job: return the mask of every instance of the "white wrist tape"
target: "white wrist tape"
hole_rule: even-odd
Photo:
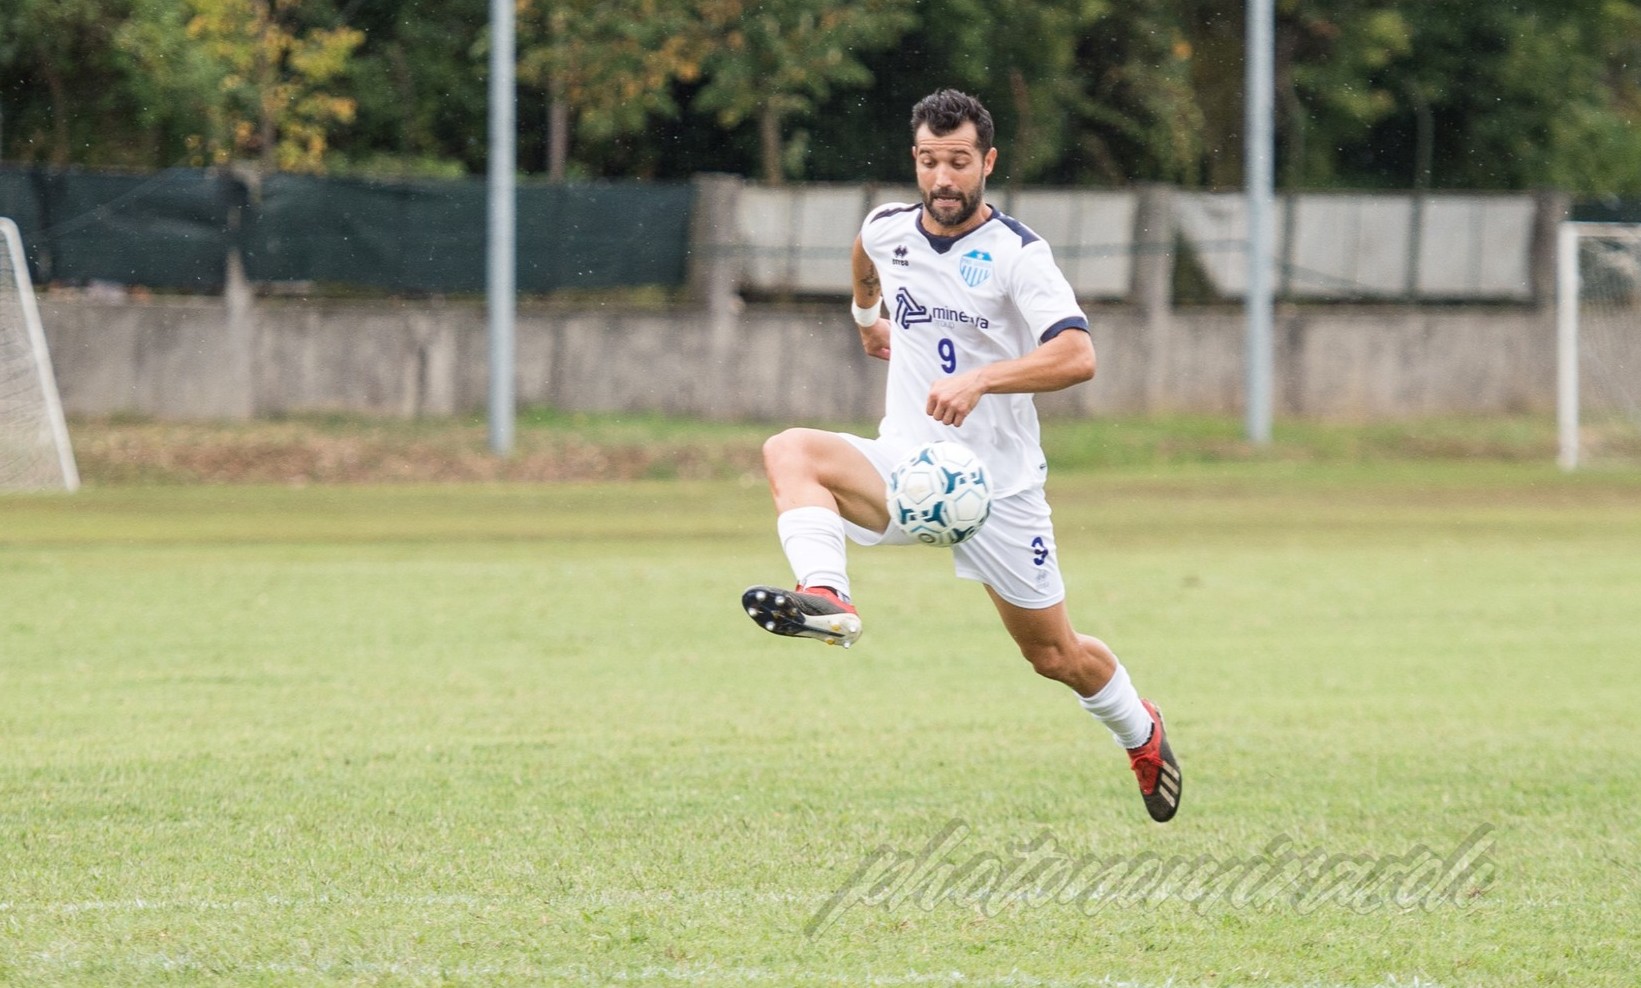
[[[851,310],[855,323],[862,328],[867,328],[875,324],[881,315],[881,301],[866,307],[861,307],[855,304],[851,298]]]

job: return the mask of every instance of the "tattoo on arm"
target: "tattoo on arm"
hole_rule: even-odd
[[[855,291],[865,295],[868,302],[872,299],[881,297],[881,284],[875,265],[865,249],[861,240],[858,236],[854,243],[851,255],[851,270]]]

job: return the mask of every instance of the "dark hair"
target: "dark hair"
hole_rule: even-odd
[[[948,88],[939,90],[925,97],[914,106],[911,118],[911,127],[914,144],[919,126],[927,125],[934,135],[943,136],[956,130],[966,121],[972,121],[976,128],[980,152],[984,153],[992,147],[995,131],[991,115],[978,99],[957,90]]]

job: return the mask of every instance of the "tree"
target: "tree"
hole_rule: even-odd
[[[357,105],[353,98],[334,94],[325,85],[342,74],[364,34],[351,26],[319,27],[304,25],[304,17],[318,12],[312,0],[187,0],[193,14],[186,27],[187,37],[197,44],[213,78],[215,91],[207,95],[211,132],[202,137],[210,161],[219,163],[234,158],[255,158],[267,170],[323,171],[329,132],[334,126],[352,121]]]
[[[1171,0],[1137,0],[1105,9],[1077,33],[1075,72],[1081,86],[1070,131],[1076,154],[1062,164],[1063,179],[1117,184],[1132,181],[1167,181],[1191,186],[1214,181],[1225,159],[1238,154],[1240,80],[1225,81],[1240,70],[1240,30],[1227,32],[1225,12],[1212,4],[1193,5]]]
[[[1340,152],[1367,139],[1375,126],[1408,108],[1417,108],[1425,98],[1421,89],[1398,80],[1385,70],[1414,50],[1414,30],[1398,4],[1379,0],[1335,0],[1329,3],[1282,0],[1277,28],[1277,93],[1282,163],[1280,178],[1289,187],[1336,185],[1349,162]],[[1412,167],[1370,183],[1401,186],[1422,181]]]
[[[1066,159],[1079,109],[1084,106],[1089,82],[1078,63],[1080,42],[1112,12],[1108,0],[929,0],[920,11],[920,25],[913,43],[934,57],[938,72],[924,91],[946,84],[981,97],[993,114],[1002,148],[996,181],[1028,181],[1054,175],[1054,168]],[[909,105],[895,108],[903,121]]]
[[[838,88],[864,86],[873,81],[859,55],[892,44],[915,22],[910,0],[857,0],[847,3],[836,0],[697,0],[701,27],[713,41],[702,63],[705,83],[696,96],[697,106],[716,113],[720,125],[731,128],[748,119],[757,121],[763,181],[781,183],[788,172],[798,172],[797,162],[787,160],[783,123],[794,115],[812,112]]]
[[[594,139],[641,130],[652,117],[673,117],[679,110],[670,93],[674,80],[692,81],[700,75],[700,61],[707,44],[700,19],[688,4],[641,0],[519,0],[518,32],[521,40],[518,73],[520,80],[542,88],[548,95],[556,138],[551,141],[549,175],[561,180],[566,172],[571,118],[582,133]]]
[[[739,170],[774,181],[803,174],[837,180],[904,180],[903,133],[910,103],[940,85],[964,87],[987,100],[1005,150],[996,181],[1102,182],[1152,180],[1230,188],[1242,182],[1243,0],[662,0],[519,0],[520,73],[532,113],[520,114],[521,131],[553,175],[682,177],[699,170]],[[254,158],[273,168],[313,170],[337,164],[443,174],[484,167],[486,0],[268,0],[3,0],[0,4],[0,153],[10,160],[148,167]],[[1277,0],[1278,180],[1287,187],[1521,188],[1548,185],[1585,193],[1641,195],[1641,5],[1627,0],[1522,0],[1507,4],[1455,5],[1412,0]]]
[[[331,134],[331,169],[340,167],[393,176],[482,174],[486,161],[485,135],[475,128],[486,120],[488,0],[375,0],[347,4],[347,24],[364,32],[365,39],[350,57],[346,74],[326,84],[357,100],[354,122],[346,129]],[[521,116],[521,125],[532,122]]]
[[[129,13],[129,4],[117,0],[8,0],[0,5],[0,126],[4,127],[0,154],[25,159],[42,159],[58,166],[87,161],[128,164],[124,147],[134,143],[130,125],[132,110],[120,65],[113,55],[111,38]]]
[[[188,37],[187,26],[192,14],[186,5],[170,0],[133,0],[130,16],[113,35],[114,48],[127,68],[128,87],[138,108],[136,117],[160,148],[157,155],[164,161],[199,167],[214,163],[204,138],[219,82],[217,70],[201,47]]]
[[[1641,158],[1641,18],[1633,4],[1612,0],[1535,0],[1505,5],[1481,5],[1462,14],[1439,4],[1404,6],[1414,39],[1408,52],[1387,66],[1382,74],[1427,99],[1435,136],[1431,157],[1434,185],[1455,188],[1520,188],[1551,184],[1583,192],[1636,194],[1641,188],[1635,162]],[[1371,136],[1386,145],[1405,144],[1411,128],[1405,111],[1388,120]]]

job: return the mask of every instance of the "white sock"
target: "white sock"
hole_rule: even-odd
[[[835,512],[819,506],[808,506],[786,510],[777,517],[777,533],[799,585],[831,587],[847,600],[849,595],[849,582],[846,572],[845,530],[841,517]]]
[[[1144,708],[1124,666],[1119,662],[1111,680],[1093,696],[1078,698],[1081,706],[1109,729],[1117,743],[1125,748],[1133,748],[1144,744],[1149,738],[1153,724],[1148,711]]]

